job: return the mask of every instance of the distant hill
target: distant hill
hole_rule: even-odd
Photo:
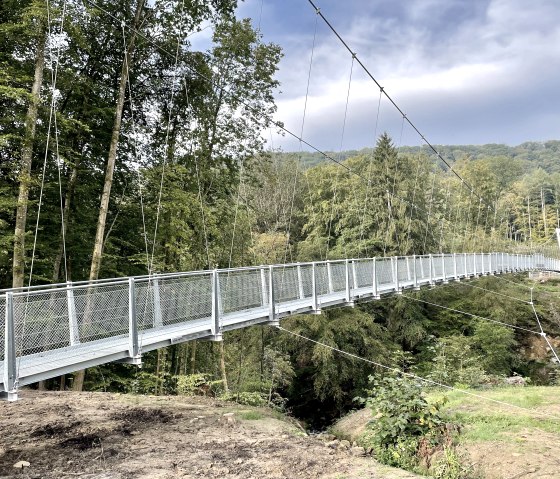
[[[448,162],[453,163],[459,160],[468,159],[474,160],[491,157],[504,157],[524,161],[527,171],[539,166],[549,173],[560,173],[560,140],[552,140],[544,142],[526,142],[516,146],[509,146],[501,144],[471,145],[434,145],[437,150]],[[278,153],[276,154],[295,159],[301,157],[302,164],[309,168],[329,160],[318,152],[294,152]],[[350,150],[339,153],[331,152],[325,152],[330,156],[339,161],[358,155],[364,155],[371,154],[373,148],[365,148],[361,150]],[[399,150],[404,153],[416,154],[421,152],[429,156],[434,154],[428,146],[419,147],[402,146]]]

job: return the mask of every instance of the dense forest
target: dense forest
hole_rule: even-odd
[[[82,2],[7,0],[0,4],[0,287],[7,287],[164,272],[340,258],[445,252],[557,250],[553,231],[560,223],[560,141],[519,145],[445,146],[437,148],[465,182],[421,147],[397,147],[386,133],[369,149],[324,155],[309,152],[289,153],[267,151],[264,135],[274,112],[275,75],[282,53],[279,45],[265,43],[249,20],[235,18],[236,0]],[[203,385],[216,393],[255,403],[268,402],[287,407],[319,426],[353,406],[353,398],[365,388],[373,369],[265,326],[225,334],[223,343],[191,342],[144,355],[142,371],[121,364],[93,368],[75,382],[68,378],[61,386],[115,391],[164,394],[191,392]],[[559,380],[549,356],[528,355],[534,339],[508,328],[404,298],[395,298],[343,310],[285,320],[286,328],[372,360],[388,363],[450,384],[483,385],[516,372],[544,384]],[[459,284],[419,293],[419,299],[531,328],[535,320],[531,309],[506,297],[529,297],[525,278],[514,278],[514,284],[493,277],[476,282],[486,290]],[[543,293],[535,301],[549,334],[560,336],[559,299]],[[192,51],[188,36],[210,25],[214,29],[211,46],[205,51]],[[62,383],[52,379],[41,387],[58,388]]]

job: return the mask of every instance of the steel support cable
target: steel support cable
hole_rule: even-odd
[[[379,120],[380,110],[382,95],[382,91],[380,90],[377,108],[376,118],[374,132],[374,145],[372,149],[370,161],[368,167],[368,176],[367,180],[363,211],[362,214],[362,218],[360,234],[360,245],[363,239],[365,223],[365,217],[369,196],[369,192],[371,188],[371,182],[373,171],[374,157],[377,139],[378,124]],[[366,249],[366,254],[369,254],[369,249]]]
[[[460,314],[474,318],[490,322],[514,329],[520,330],[526,332],[534,334],[539,335],[541,334],[537,331],[533,330],[519,326],[513,325],[508,323],[467,312],[454,308],[444,306],[437,303],[432,302],[413,297],[402,293],[402,297],[421,303],[436,307],[442,309]]]
[[[185,68],[202,79],[207,81],[226,95],[235,100],[250,111],[264,120],[267,126],[272,125],[306,146],[326,159],[338,165],[352,174],[360,178],[367,184],[367,179],[362,175],[352,169],[347,165],[342,162],[337,160],[324,151],[315,146],[286,127],[280,122],[265,114],[248,104],[247,102],[233,94],[225,88],[219,85],[213,80],[189,65],[185,65]],[[135,32],[138,36],[166,55],[173,57],[173,53],[157,44],[152,40],[136,29],[127,25],[126,27],[131,31]],[[118,18],[102,7],[93,0],[84,0],[115,20],[121,22]],[[425,212],[425,210],[396,195],[393,197],[410,205],[413,208]]]
[[[25,306],[22,325],[20,346],[16,370],[16,375],[14,383],[14,387],[16,391],[19,386],[19,375],[23,346],[23,341],[26,331],[30,289],[33,276],[33,274],[41,212],[42,208],[48,155],[50,143],[51,132],[55,115],[56,101],[56,87],[60,54],[60,46],[61,42],[59,41],[57,46],[56,61],[55,59],[54,72],[51,64],[51,99],[46,142],[42,168],[41,181],[38,206],[34,235],[29,276],[28,285],[28,290],[25,301]],[[51,40],[52,30],[50,11],[50,2],[47,0],[47,15],[49,50],[52,58]],[[67,1],[64,0],[60,29],[62,34],[66,13]]]
[[[305,125],[307,112],[313,63],[315,53],[316,41],[318,26],[318,17],[316,14],[309,65],[307,76],[306,89],[300,132],[300,137],[302,139]],[[296,170],[294,176],[294,182],[291,201],[289,219],[286,232],[286,245],[284,255],[285,260],[289,243],[289,235],[291,230],[291,226],[297,185],[297,180],[302,159],[303,151],[302,143],[300,140],[299,145],[300,150],[296,166]],[[315,213],[315,208],[310,194],[311,190],[308,176],[305,174],[310,198],[311,208],[314,215]],[[325,258],[328,253],[328,248],[325,254]]]
[[[143,191],[143,182],[141,176],[139,167],[137,165],[136,170],[139,188],[141,213],[142,219],[143,232],[146,260],[146,265],[149,276],[151,273],[148,240],[145,215]],[[133,98],[129,72],[128,57],[125,52],[125,67],[127,79],[127,83],[131,113],[131,120],[134,139],[133,144],[134,152],[134,156],[138,157],[138,133],[136,127],[134,102]],[[124,23],[122,25],[121,23],[123,40],[123,49],[126,53],[126,39]]]
[[[479,198],[484,201],[482,196],[475,192],[474,188],[462,178],[460,174],[454,170],[452,166],[435,148],[425,137],[411,120],[407,117],[403,111],[381,85],[365,65],[358,57],[334,27],[322,13],[312,0],[308,0],[308,1],[322,19],[343,45],[355,58],[357,62],[367,75],[382,91],[385,96],[400,114],[416,132],[420,137],[433,152],[449,169],[456,176],[467,185],[468,188]]]
[[[534,305],[533,290],[531,288],[531,299],[530,304],[540,330],[540,335],[544,338],[556,360],[558,366],[560,366],[560,360],[555,349],[550,342],[542,326],[541,322]]]
[[[433,204],[433,196],[435,185],[435,172],[432,172],[433,177],[432,180],[432,184],[430,194],[430,199],[429,203],[428,216],[426,220],[426,227],[423,244],[423,254],[426,254],[426,247],[428,235],[428,231],[430,230],[431,231],[430,225],[430,221],[432,212]]]
[[[411,373],[404,371],[401,369],[362,357],[308,337],[279,326],[276,328],[293,336],[323,347],[340,354],[378,367],[390,371],[397,373],[410,378],[418,380],[430,385],[440,387],[451,391],[455,391],[465,395],[503,406],[509,407],[531,413],[540,416],[556,420],[560,420],[559,416],[552,415],[513,404],[483,396],[466,390],[458,388]]]
[[[176,49],[174,57],[174,66],[172,80],[172,84],[170,96],[170,101],[165,140],[165,149],[163,157],[162,172],[161,174],[155,223],[151,256],[150,267],[150,273],[153,269],[155,252],[161,209],[162,195],[167,163],[169,152],[169,141],[171,125],[171,118],[175,97],[175,85],[177,74],[179,52],[181,45],[181,39],[183,36],[183,31],[181,28],[177,41]],[[182,2],[182,13],[184,13],[184,0]],[[125,59],[127,56],[125,53]]]
[[[339,157],[342,162],[342,152],[345,133],[347,119],[349,100],[350,96],[353,73],[355,59],[353,55],[352,58],[350,71],[347,91],[345,108],[342,127],[340,143],[339,150]],[[337,170],[337,174],[335,178],[334,190],[333,195],[331,206],[331,210],[330,217],[328,225],[327,242],[327,257],[324,259],[328,259],[328,255],[330,247],[331,232],[333,219],[335,211],[336,205],[339,176],[340,170]]]
[[[420,155],[417,156],[417,166],[414,184],[412,199],[413,205],[415,202],[417,189],[418,179],[420,172],[420,168],[421,164],[420,159]],[[411,208],[409,218],[407,232],[407,241],[406,239],[407,250],[410,250],[410,237],[412,224],[412,220],[413,208]]]
[[[461,284],[472,288],[488,292],[493,294],[497,296],[499,296],[530,305],[531,304],[529,301],[516,297],[494,291],[486,288],[471,284],[472,283],[466,282],[462,282]]]

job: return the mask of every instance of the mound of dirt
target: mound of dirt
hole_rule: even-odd
[[[393,479],[416,478],[413,474],[379,465],[371,457],[363,457],[356,448],[336,446],[319,437],[305,435],[292,421],[266,409],[251,408],[204,398],[131,396],[101,393],[43,393],[23,390],[17,403],[0,403],[0,477],[51,478],[78,477],[91,479],[226,478],[239,479],[298,478]]]

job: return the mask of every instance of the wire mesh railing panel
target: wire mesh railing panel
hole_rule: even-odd
[[[327,263],[322,262],[316,264],[316,289],[317,295],[324,295],[330,293],[329,284],[329,275],[327,265]]]
[[[343,262],[334,262],[330,264],[330,268],[331,272],[330,275],[330,279],[332,286],[332,292],[340,292],[345,291],[346,287],[346,264]]]
[[[421,281],[430,278],[430,269],[429,258],[425,258],[421,256],[417,256],[415,260],[416,264],[415,263],[416,269],[416,280]]]
[[[473,254],[469,254],[466,256],[467,266],[467,274],[469,275],[473,275],[475,271],[475,258]]]
[[[397,259],[397,265],[398,277],[399,281],[404,281],[408,282],[412,279],[411,270],[412,267],[408,258],[404,257]]]
[[[313,293],[313,266],[308,264],[309,265],[304,265],[300,266],[300,271],[302,286],[303,296],[306,298],[312,297]]]
[[[482,272],[483,262],[482,255],[478,254],[475,254],[475,258],[476,270],[477,274],[479,274]]]
[[[83,343],[120,335],[128,334],[129,328],[129,287],[128,282],[114,285],[98,285],[73,289],[79,340]]]
[[[432,257],[433,268],[434,278],[441,278],[444,276],[444,272],[443,257],[440,255],[436,255]]]
[[[269,281],[268,276],[269,273],[268,268],[263,270],[257,269],[224,272],[219,274],[220,295],[221,303],[221,312],[225,314],[261,307],[268,304]],[[211,289],[210,276],[206,277],[207,285],[207,289],[206,293],[208,300],[208,317],[211,313]]]
[[[62,290],[36,293],[28,295],[17,295],[13,298],[15,343],[17,357],[24,356],[66,347],[70,344],[69,321],[66,291]]]
[[[300,286],[298,276],[298,270],[297,266],[286,266],[284,267],[275,267],[273,270],[274,292],[274,297],[276,302],[284,302],[296,300],[300,297]]]
[[[355,262],[356,282],[357,282],[356,287],[360,288],[373,286],[373,260],[358,260]]]
[[[457,274],[457,275],[462,276],[466,275],[467,274],[467,270],[465,262],[465,256],[461,254],[456,256]]]
[[[156,308],[156,297],[159,301],[159,296],[156,292],[156,287],[159,293],[159,280],[154,281],[140,281],[135,284],[135,301],[136,307],[137,329],[140,330],[145,330],[157,327],[162,326],[162,320],[161,315],[157,319],[155,314]],[[161,301],[158,306],[161,308]]]
[[[5,296],[0,297],[0,361],[4,361],[5,339],[5,322],[6,314],[5,316],[6,310],[5,312],[6,303]]]
[[[393,272],[392,267],[391,258],[384,258],[376,261],[376,273],[377,281],[378,285],[394,284]]]
[[[452,255],[445,255],[444,260],[444,262],[445,276],[449,278],[450,277],[454,277],[455,273],[455,257]]]
[[[158,285],[160,298],[161,320],[164,326],[206,318],[210,317],[212,313],[212,275],[209,273],[200,274],[175,278],[165,278],[160,280]]]

